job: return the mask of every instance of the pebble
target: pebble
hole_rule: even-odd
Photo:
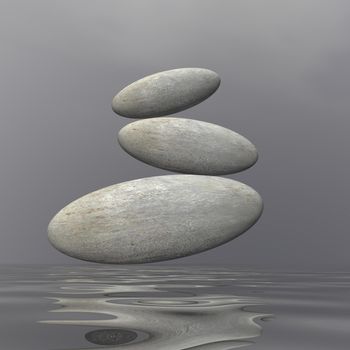
[[[213,248],[233,239],[249,229],[260,217],[263,207],[262,200],[257,192],[245,184],[226,178],[198,175],[165,175],[134,180],[113,185],[88,194],[74,201],[59,211],[49,224],[48,231],[49,240],[56,249],[72,257],[92,262],[124,264],[155,262],[187,256]]]
[[[216,91],[220,84],[220,77],[214,72],[210,70],[202,68],[181,68],[161,72],[145,77],[129,85],[119,92],[113,99],[112,104],[112,108],[114,112],[122,116],[132,118],[144,118],[164,116],[182,111],[195,105],[206,99]]]
[[[141,120],[131,123],[122,128],[118,135],[118,141],[124,150],[132,156],[150,165],[175,172],[208,175],[220,175],[236,173],[252,166],[258,160],[258,154],[254,145],[244,137],[233,131],[218,125],[192,119],[165,117]]]

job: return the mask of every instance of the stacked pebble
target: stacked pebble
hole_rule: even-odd
[[[262,200],[258,193],[248,186],[230,179],[213,176],[236,173],[252,166],[257,160],[257,150],[251,142],[239,134],[220,126],[197,120],[164,116],[184,110],[201,102],[214,93],[220,85],[220,78],[215,72],[200,68],[181,68],[154,74],[137,81],[126,87],[115,96],[112,103],[112,110],[125,117],[136,118],[147,118],[130,123],[119,131],[118,140],[122,148],[132,156],[148,164],[161,168],[187,174],[148,177],[113,185],[88,194],[74,201],[61,210],[50,222],[48,230],[50,243],[60,251],[70,256],[84,260],[103,263],[144,263],[172,259],[198,253],[215,247],[233,239],[249,229],[260,217],[263,207]]]

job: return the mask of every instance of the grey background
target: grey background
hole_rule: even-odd
[[[350,267],[349,248],[349,204],[350,58],[350,5],[348,1],[296,0],[187,1],[152,0],[144,1],[30,0],[0,1],[0,93],[1,105],[0,146],[0,240],[0,263],[77,263],[53,249],[47,241],[46,227],[52,216],[67,203],[91,191],[111,184],[141,177],[168,173],[146,165],[128,156],[116,143],[116,134],[121,127],[132,120],[116,116],[111,109],[111,100],[115,93],[134,80],[155,72],[178,67],[205,67],[216,71],[223,78],[220,89],[205,102],[178,115],[216,123],[234,130],[249,138],[258,147],[260,158],[255,167],[231,177],[251,185],[264,197],[265,212],[257,225],[239,238],[223,246],[195,256],[171,262],[177,264],[212,264],[245,265],[265,268],[321,270],[345,270]]]

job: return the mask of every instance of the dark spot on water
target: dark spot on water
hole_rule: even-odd
[[[96,330],[88,332],[85,336],[86,340],[94,344],[101,345],[117,345],[126,344],[133,341],[137,338],[137,333],[133,331],[129,330],[121,329],[102,329],[100,330]]]

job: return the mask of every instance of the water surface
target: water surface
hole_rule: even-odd
[[[227,268],[145,266],[121,267],[100,265],[83,267],[37,266],[5,266],[0,268],[0,349],[8,350],[55,349],[110,349],[147,350],[154,349],[177,350],[192,349],[215,350],[227,350],[246,346],[252,349],[350,349],[350,275],[343,273],[301,273],[242,270]]]

